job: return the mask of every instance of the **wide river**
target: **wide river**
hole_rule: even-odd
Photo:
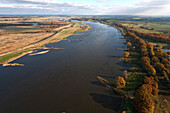
[[[0,113],[60,113],[64,112],[69,113],[115,113],[120,110],[121,104],[121,98],[115,96],[111,90],[99,82],[96,78],[98,76],[102,76],[102,77],[111,81],[117,76],[122,76],[123,71],[128,68],[123,62],[113,57],[114,56],[122,56],[124,52],[117,48],[127,48],[122,42],[126,41],[122,37],[120,32],[116,29],[110,26],[98,23],[90,22],[86,22],[91,28],[87,31],[81,32],[77,35],[73,35],[68,37],[69,40],[63,40],[59,42],[55,43],[47,44],[46,47],[54,47],[65,48],[63,49],[57,49],[50,50],[47,54],[32,56],[27,55],[16,60],[14,62],[20,63],[26,65],[23,67],[4,67],[0,66]]]

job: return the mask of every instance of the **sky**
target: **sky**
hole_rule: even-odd
[[[45,14],[64,15],[166,15],[170,16],[170,0],[0,0],[0,14]]]

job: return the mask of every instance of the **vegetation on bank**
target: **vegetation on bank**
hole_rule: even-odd
[[[158,103],[160,103],[159,99],[158,98],[158,85],[160,86],[163,84],[168,84],[165,86],[170,87],[170,71],[169,73],[170,67],[170,61],[169,57],[170,57],[168,52],[163,52],[159,47],[140,38],[141,36],[144,38],[148,38],[148,37],[152,40],[161,41],[169,44],[169,40],[165,35],[159,34],[153,34],[141,33],[135,30],[130,29],[117,23],[105,23],[111,25],[118,28],[125,37],[126,39],[127,48],[122,59],[124,61],[129,63],[130,64],[130,68],[127,73],[125,71],[124,77],[126,82],[126,86],[125,87],[118,90],[113,90],[119,92],[124,92],[122,93],[118,93],[125,97],[123,106],[122,111],[125,111],[129,113],[136,113],[134,112],[143,113],[152,113],[158,110],[159,108]],[[118,89],[113,85],[107,84],[114,88]]]
[[[80,32],[84,30],[88,30],[86,29],[82,29],[84,28],[88,28],[88,25],[83,23],[81,26],[79,23],[75,23],[75,25],[69,28],[61,30],[60,32],[53,36],[53,38],[48,41],[45,41],[45,43],[41,43],[40,41],[40,45],[36,47],[39,48],[45,48],[45,44],[57,41],[63,39],[67,39],[65,38],[71,35],[76,34],[78,33],[76,32]],[[26,53],[36,48],[28,48],[27,50],[23,50],[18,52],[8,54],[0,57],[0,64],[8,63],[10,61],[11,63],[11,59],[15,58],[14,59],[21,55],[22,57],[22,54]]]
[[[10,59],[18,56],[24,54],[22,53],[26,53],[32,50],[23,50],[25,51],[21,51],[14,53],[8,54],[0,57],[0,64],[7,63]]]

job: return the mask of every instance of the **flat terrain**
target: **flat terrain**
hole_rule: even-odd
[[[10,18],[6,19],[6,21],[0,19],[1,22],[8,22],[6,23],[0,23],[0,49],[0,63],[2,64],[10,62],[25,54],[25,53],[30,51],[36,48],[40,48],[44,47],[43,45],[48,43],[55,42],[56,42],[65,38],[73,34],[75,34],[78,32],[76,31],[81,31],[83,27],[89,28],[84,24],[81,25],[78,23],[62,21],[54,20],[48,20],[51,19],[55,18],[53,17],[48,17],[50,18],[44,17],[42,18],[34,18],[23,20],[21,19],[23,18],[17,19],[13,19],[11,20]],[[9,22],[14,21],[17,23],[11,23]],[[63,19],[67,19],[65,18],[60,18]],[[21,21],[20,22],[16,22],[17,21]]]
[[[54,33],[29,33],[25,34],[19,33],[21,34],[8,34],[1,36],[0,37],[0,54],[5,52],[14,50],[25,46],[38,41],[53,34]]]
[[[3,32],[36,32],[42,30],[39,28],[37,28],[33,26],[11,26],[13,27],[9,27],[3,28]],[[1,32],[1,31],[0,30],[0,32]]]
[[[144,22],[119,22],[122,23],[124,25],[129,26],[127,27],[132,27],[137,30],[142,32],[151,33],[157,33],[168,34],[168,33],[170,29],[170,23],[162,23],[164,24],[160,23],[156,23],[152,22],[148,23]]]

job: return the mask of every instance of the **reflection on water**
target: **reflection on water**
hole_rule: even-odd
[[[125,39],[121,39],[120,32],[114,28],[107,25],[99,24],[101,23],[85,22],[90,25],[91,29],[87,31],[79,33],[80,35],[74,35],[67,38],[70,39],[83,39],[81,40],[63,40],[57,43],[46,44],[46,47],[63,48],[65,49],[51,49],[48,53],[41,55],[31,56],[27,55],[18,59],[14,61],[26,65],[23,67],[1,67],[0,72],[0,113],[60,113],[64,111],[68,113],[113,113],[118,111],[120,107],[121,103],[121,98],[114,96],[111,90],[99,83],[96,77],[99,75],[106,79],[113,81],[113,77],[114,78],[119,75],[122,75],[123,70],[127,69],[127,66],[123,64],[123,62],[111,56],[122,56],[123,53],[124,52],[116,48],[126,48],[126,46],[121,43]]]

